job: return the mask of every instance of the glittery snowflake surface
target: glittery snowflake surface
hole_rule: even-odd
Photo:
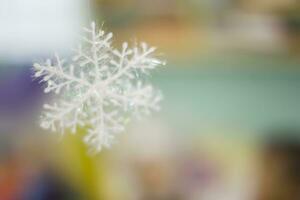
[[[95,23],[92,23],[90,28],[84,28],[86,34],[82,39],[84,45],[75,49],[75,54],[71,61],[67,61],[56,55],[54,61],[48,60],[44,63],[34,63],[34,77],[40,78],[42,82],[46,82],[44,91],[45,93],[52,92],[59,94],[52,104],[45,104],[43,114],[41,118],[41,126],[46,129],[63,132],[68,129],[75,133],[78,126],[84,126],[88,127],[87,133],[83,141],[88,144],[92,150],[98,152],[104,147],[109,147],[114,140],[115,134],[123,131],[126,123],[132,114],[139,116],[143,114],[148,114],[154,110],[158,110],[161,99],[161,95],[159,91],[154,90],[150,84],[146,84],[143,77],[147,75],[152,70],[163,63],[153,55],[155,48],[149,47],[146,43],[142,43],[131,48],[129,48],[127,43],[123,43],[121,50],[114,49],[111,44],[112,33],[107,34],[103,31],[97,29]]]

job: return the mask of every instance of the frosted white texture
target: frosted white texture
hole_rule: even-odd
[[[155,47],[149,47],[146,43],[142,43],[130,48],[127,43],[123,43],[121,50],[114,49],[111,44],[113,35],[97,29],[95,23],[92,23],[90,28],[83,28],[87,35],[82,37],[83,45],[75,49],[75,55],[70,63],[56,55],[55,61],[48,60],[44,63],[35,63],[34,68],[35,72],[34,76],[41,79],[45,84],[45,93],[54,92],[60,94],[60,98],[56,100],[53,104],[45,104],[45,110],[41,122],[41,127],[55,131],[62,131],[69,129],[75,133],[78,126],[88,126],[88,132],[84,140],[91,148],[91,150],[98,152],[104,147],[109,147],[114,140],[115,134],[123,131],[126,123],[130,118],[131,114],[138,116],[145,114],[149,114],[151,111],[159,109],[159,103],[162,97],[160,93],[153,88],[152,85],[145,83],[144,76],[163,63],[154,56]]]

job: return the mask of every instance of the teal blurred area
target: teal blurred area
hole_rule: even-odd
[[[157,84],[165,93],[166,99],[163,103],[163,113],[167,113],[168,119],[172,119],[175,126],[180,124],[188,127],[195,128],[201,124],[214,123],[228,124],[241,126],[256,130],[262,130],[271,128],[275,125],[279,127],[299,127],[300,95],[299,90],[300,78],[299,61],[295,59],[288,59],[284,57],[275,57],[266,55],[223,55],[211,56],[204,57],[200,55],[198,59],[188,61],[185,63],[177,62],[172,62],[168,65],[173,67],[168,69],[165,68],[156,73],[153,77]]]
[[[0,6],[0,200],[173,200],[298,200],[300,180],[300,58],[300,7],[297,0],[88,0],[14,0],[1,0]],[[142,120],[131,121],[124,134],[120,135],[111,149],[105,150],[94,156],[88,155],[88,148],[81,142],[87,128],[79,128],[75,134],[48,133],[38,126],[43,104],[54,99],[52,94],[45,95],[40,80],[32,78],[32,64],[53,57],[54,51],[71,60],[73,46],[78,42],[81,26],[87,26],[91,21],[114,33],[114,47],[120,47],[123,41],[127,41],[132,45],[142,41],[157,47],[158,57],[167,61],[167,65],[156,69],[147,79],[163,92],[162,110]]]

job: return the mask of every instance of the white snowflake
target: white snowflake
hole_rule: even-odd
[[[71,62],[67,62],[56,54],[54,63],[49,58],[44,64],[34,63],[34,77],[40,77],[42,82],[46,82],[44,93],[54,92],[60,95],[59,101],[51,105],[45,103],[41,123],[41,127],[55,131],[59,131],[63,133],[65,129],[69,129],[75,134],[77,126],[88,126],[88,131],[83,141],[90,146],[92,150],[98,152],[104,147],[108,147],[112,144],[115,134],[123,131],[126,123],[131,115],[129,114],[148,114],[154,110],[159,110],[159,103],[162,98],[160,92],[154,90],[152,86],[144,83],[142,75],[146,75],[150,71],[163,63],[153,55],[155,48],[143,43],[132,48],[128,48],[128,44],[124,42],[120,51],[113,48],[111,43],[112,33],[105,34],[103,30],[96,29],[95,23],[92,23],[90,28],[83,28],[87,35],[82,38],[86,46],[79,46],[75,51],[75,55]]]

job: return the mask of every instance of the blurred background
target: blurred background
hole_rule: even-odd
[[[73,0],[0,0],[0,200],[190,200],[287,200],[300,199],[300,146],[298,142],[300,134],[300,8],[298,0]],[[38,125],[42,104],[49,100],[36,80],[32,79],[31,64],[52,56],[54,51],[68,58],[70,50],[77,42],[81,28],[93,20],[100,26],[104,23],[104,29],[114,32],[115,38],[114,46],[119,47],[124,40],[129,42],[144,41],[158,47],[159,56],[168,61],[167,65],[155,71],[151,78],[157,88],[161,89],[164,94],[161,111],[142,121],[131,123],[112,148],[94,156],[88,156],[86,147],[81,141],[84,130],[78,130],[76,135],[67,134],[61,138],[43,131]]]

